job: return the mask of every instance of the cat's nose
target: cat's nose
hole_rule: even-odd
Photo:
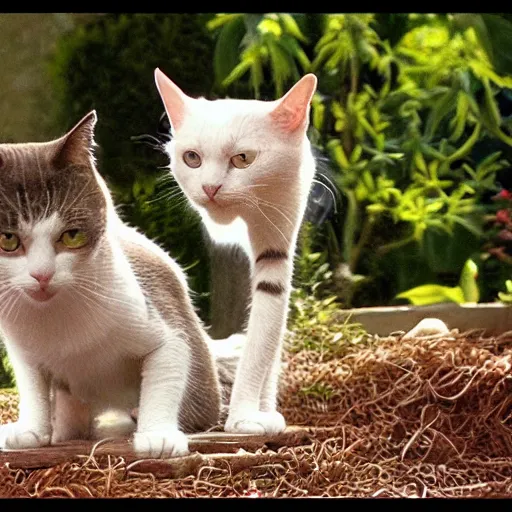
[[[32,277],[37,280],[42,288],[48,285],[48,284],[52,278],[55,272],[53,271],[32,271],[34,272],[30,272],[31,277]]]
[[[223,185],[203,185],[202,187],[204,191],[209,198],[209,199],[213,199],[219,190],[222,186]]]

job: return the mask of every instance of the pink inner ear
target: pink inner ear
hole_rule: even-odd
[[[305,118],[306,110],[303,106],[293,108],[289,107],[286,103],[282,103],[278,108],[271,113],[271,117],[274,121],[283,131],[292,132],[296,130],[301,125]]]
[[[293,132],[298,128],[307,124],[309,109],[309,104],[316,88],[317,80],[314,74],[308,74],[298,81],[278,103],[277,107],[271,112],[271,117],[283,131]]]
[[[185,113],[185,94],[161,71],[157,68],[155,71],[155,81],[173,130],[179,129],[183,121]]]

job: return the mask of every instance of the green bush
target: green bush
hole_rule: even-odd
[[[239,82],[251,85],[255,97],[261,96],[261,86],[270,79],[277,97],[305,72],[314,72],[319,78],[318,92],[312,101],[311,142],[330,156],[335,181],[343,195],[343,204],[331,225],[321,228],[329,242],[311,248],[311,252],[321,251],[327,254],[338,295],[346,306],[380,305],[390,303],[398,293],[426,283],[455,286],[466,260],[473,257],[482,270],[490,265],[481,255],[485,241],[486,216],[497,208],[488,198],[498,192],[497,175],[510,170],[512,159],[511,118],[500,112],[500,102],[512,86],[510,59],[506,58],[512,34],[512,25],[499,15],[369,14],[292,15],[285,13],[259,14],[220,14],[208,24],[218,35],[218,48],[239,47],[238,57],[232,55],[228,65],[215,68],[218,84],[227,89]],[[481,300],[493,300],[497,292],[485,277],[485,272],[480,272]]]
[[[189,94],[209,96],[213,86],[213,72],[212,65],[214,42],[204,26],[211,15],[191,14],[109,14],[98,16],[60,39],[48,68],[58,99],[59,110],[55,112],[55,127],[61,132],[67,130],[91,109],[96,109],[98,116],[96,136],[99,170],[106,178],[124,219],[129,223],[138,227],[149,237],[154,239],[170,252],[187,271],[191,287],[198,293],[196,302],[207,316],[208,264],[199,219],[187,205],[176,184],[169,179],[160,179],[168,173],[162,170],[169,162],[162,152],[143,144],[138,144],[131,138],[143,134],[156,135],[160,117],[164,110],[154,82],[154,68],[159,67]]]

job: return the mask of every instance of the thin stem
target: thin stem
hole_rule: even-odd
[[[410,236],[401,240],[383,245],[378,248],[377,251],[380,254],[384,254],[392,250],[399,248],[408,244],[411,242],[415,241],[415,239],[414,234]]]
[[[345,193],[348,200],[347,209],[347,213],[343,228],[343,260],[348,263],[350,261],[354,243],[355,232],[358,224],[358,205],[354,190],[346,190]]]
[[[374,216],[370,215],[365,219],[358,242],[353,249],[349,263],[350,272],[354,273],[356,269],[362,250],[368,241],[372,233],[373,228],[376,220]]]

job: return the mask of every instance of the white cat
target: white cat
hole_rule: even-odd
[[[172,172],[182,190],[200,214],[213,240],[226,243],[235,240],[246,250],[251,261],[252,279],[252,302],[246,341],[237,370],[225,430],[230,432],[275,433],[285,429],[285,420],[276,409],[276,399],[282,341],[285,330],[297,235],[303,216],[315,172],[315,162],[306,133],[309,121],[309,106],[318,82],[313,74],[306,75],[281,99],[269,102],[253,100],[222,99],[213,101],[192,98],[183,93],[161,70],[155,69],[156,84],[172,126],[172,139],[166,146]]]
[[[123,223],[116,212],[108,188],[95,167],[92,151],[96,114],[92,111],[62,138],[46,143],[0,144],[0,327],[14,371],[20,396],[19,421],[0,426],[0,448],[31,448],[76,438],[95,438],[93,419],[106,409],[122,410],[133,431],[135,427],[129,415],[132,408],[139,407],[137,429],[134,435],[134,448],[140,456],[163,457],[185,454],[189,450],[185,431],[205,430],[218,422],[220,407],[219,381],[203,329],[190,301],[185,277],[178,265],[160,248],[134,229]],[[55,396],[52,426],[51,387]]]

